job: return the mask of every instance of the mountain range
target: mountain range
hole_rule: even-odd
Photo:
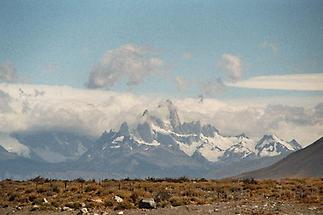
[[[290,154],[286,157],[278,162],[268,167],[257,170],[250,172],[245,173],[237,177],[246,178],[285,178],[314,177],[323,177],[323,137],[322,137],[310,145],[305,148]]]
[[[272,134],[267,134],[258,140],[251,139],[244,134],[233,136],[222,135],[219,130],[209,124],[203,124],[199,121],[187,122],[181,122],[176,106],[169,100],[161,102],[154,110],[144,110],[135,123],[128,124],[126,121],[122,123],[119,130],[104,131],[100,137],[95,140],[95,138],[73,133],[58,131],[29,131],[13,133],[10,137],[16,141],[14,146],[0,143],[0,155],[5,154],[0,160],[0,177],[7,177],[24,178],[39,175],[47,177],[73,178],[78,177],[90,178],[155,177],[177,177],[182,176],[214,178],[233,176],[243,172],[253,170],[270,165],[289,154],[302,148],[296,140],[285,141]],[[29,162],[33,164],[19,172],[14,165],[26,166]]]

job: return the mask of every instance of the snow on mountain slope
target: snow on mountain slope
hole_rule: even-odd
[[[302,149],[302,146],[294,139],[289,142],[288,143],[292,146],[293,150],[298,150]]]
[[[235,161],[243,159],[252,159],[258,157],[274,156],[287,153],[299,149],[300,145],[294,140],[288,143],[274,136],[271,138],[267,137],[257,142],[249,138],[244,134],[236,136],[222,136],[217,129],[210,125],[203,125],[198,121],[181,123],[177,110],[171,101],[167,100],[166,102],[162,102],[156,109],[151,111],[145,110],[138,120],[137,124],[132,125],[129,129],[127,122],[122,124],[119,131],[113,133],[109,132],[111,141],[107,143],[110,149],[123,149],[132,150],[140,145],[143,151],[148,151],[153,147],[167,147],[184,152],[187,156],[191,157],[197,153],[210,162],[227,161]],[[123,135],[126,134],[127,138]]]
[[[224,150],[223,150],[214,144],[203,144],[199,147],[198,147],[196,151],[202,155],[203,157],[209,161],[214,162],[218,161],[224,154]]]
[[[243,142],[240,142],[240,143],[233,145],[228,149],[225,152],[222,158],[222,160],[237,160],[244,159],[249,157],[250,158],[254,156],[256,154],[253,152],[248,148],[244,146]]]
[[[199,141],[195,148],[190,150],[194,151],[198,151],[203,157],[212,162],[215,162],[221,160],[227,159],[233,157],[239,157],[242,159],[253,153],[255,144],[254,141],[245,136],[233,136],[235,137],[229,136],[230,137],[223,136],[216,132],[213,137],[211,136],[205,136],[202,134],[199,135]],[[235,154],[241,154],[241,150],[248,154],[246,155],[239,156]],[[232,153],[228,153],[229,150]]]
[[[3,147],[0,144],[0,162],[2,161],[11,160],[17,158],[18,156],[17,154],[9,152]],[[1,175],[1,170],[0,173]]]
[[[19,155],[27,156],[31,153],[36,155],[45,161],[54,163],[57,162],[77,160],[81,157],[87,161],[104,159],[108,156],[113,155],[121,157],[133,154],[147,156],[152,159],[153,154],[157,151],[170,155],[181,156],[183,160],[198,158],[212,163],[221,162],[229,162],[281,155],[285,155],[302,147],[294,140],[288,142],[284,141],[273,135],[265,135],[262,139],[257,142],[243,134],[236,136],[224,136],[213,126],[209,124],[202,125],[200,121],[184,122],[182,123],[176,107],[170,100],[166,100],[150,110],[145,109],[129,127],[127,122],[122,123],[118,131],[111,130],[103,133],[97,143],[93,145],[93,140],[87,137],[66,132],[50,131],[38,131],[12,134],[17,144],[10,144],[10,148],[2,143],[5,149],[11,152],[15,152]],[[150,156],[146,153],[152,153]]]
[[[206,171],[207,167],[200,162],[193,159],[180,150],[176,142],[168,135],[159,132],[155,133],[148,124],[146,131],[152,133],[146,136],[152,135],[153,139],[143,140],[146,138],[141,136],[137,133],[137,126],[136,126],[129,130],[129,135],[122,135],[121,129],[117,131],[110,130],[109,132],[104,132],[101,136],[85,154],[81,156],[80,160],[82,168],[87,168],[93,170],[107,172],[113,174],[117,174],[113,177],[125,177],[131,175],[134,177],[146,177],[150,176],[167,177],[177,177],[181,175],[197,175],[201,176],[200,172]],[[125,122],[121,127],[127,127]]]
[[[143,115],[145,118],[137,126],[137,130],[133,133],[138,136],[137,139],[140,139],[145,142],[151,142],[159,134],[168,135],[179,147],[184,153],[191,157],[196,151],[207,160],[213,162],[219,161],[224,155],[226,150],[235,145],[241,143],[246,152],[247,151],[253,154],[255,142],[244,135],[230,137],[226,137],[219,134],[218,130],[211,125],[203,125],[198,121],[181,123],[175,106],[168,100],[157,107],[160,109],[166,108],[169,111],[168,118],[161,119],[153,115],[146,109]],[[233,154],[237,151],[235,150],[230,153]],[[143,127],[145,127],[145,132],[143,132]],[[139,128],[140,132],[137,132]],[[226,155],[227,158],[230,155]],[[242,156],[243,158],[247,156]]]
[[[75,160],[79,158],[83,154],[87,151],[93,141],[90,137],[74,134],[68,132],[50,131],[31,131],[27,132],[21,132],[12,134],[16,141],[23,145],[28,147],[33,153],[41,159],[48,162],[54,163],[71,160]]]
[[[0,146],[2,146],[6,151],[17,154],[18,155],[23,157],[30,158],[31,156],[31,152],[29,148],[25,145],[20,143],[14,138],[6,134],[4,134],[0,133]]]
[[[264,135],[257,143],[255,147],[257,155],[261,157],[275,156],[288,153],[294,151],[301,149],[301,147],[294,139],[290,142],[285,141],[281,139],[274,135]]]
[[[316,141],[305,148],[289,154],[289,155],[279,161],[274,163],[271,165],[264,168],[253,170],[255,171],[248,171],[236,177],[239,178],[245,178],[268,179],[293,178],[315,177],[319,178],[323,176],[323,137],[322,137]],[[294,147],[298,146],[297,142],[292,141],[288,143]]]

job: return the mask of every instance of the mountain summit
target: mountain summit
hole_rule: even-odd
[[[264,135],[258,142],[244,134],[233,136],[226,136],[221,134],[219,130],[210,124],[203,124],[199,121],[182,122],[173,101],[167,100],[160,103],[156,108],[151,110],[145,109],[138,119],[136,123],[123,122],[118,130],[104,131],[96,141],[83,137],[62,132],[38,132],[19,134],[15,134],[16,139],[29,149],[35,160],[52,163],[55,171],[73,171],[69,175],[84,173],[83,177],[89,172],[95,175],[102,175],[106,177],[175,177],[183,176],[202,177],[212,177],[236,175],[242,171],[252,170],[268,165],[294,151],[298,150],[302,147],[294,140],[287,142],[274,135]],[[64,165],[57,164],[60,168],[53,164],[59,161],[65,161]]]
[[[122,148],[127,141],[131,142],[132,147],[157,147],[166,146],[170,148],[178,149],[190,157],[197,154],[210,162],[227,161],[245,159],[251,159],[265,157],[271,157],[279,155],[285,155],[293,151],[299,150],[302,147],[294,140],[287,142],[274,135],[264,135],[258,142],[249,138],[244,134],[233,136],[224,136],[219,133],[218,129],[209,124],[203,125],[198,121],[186,122],[182,123],[178,114],[175,106],[169,99],[157,106],[157,112],[164,114],[165,118],[163,119],[146,109],[143,113],[141,119],[133,128],[129,128],[126,122],[122,123],[119,131],[114,134],[110,134],[112,143],[116,145],[112,147],[116,149]]]
[[[290,154],[286,157],[278,162],[268,167],[254,171],[242,174],[237,177],[246,178],[285,178],[289,177],[289,178],[293,177],[297,178],[302,177],[323,177],[323,137],[316,141],[312,144],[303,149],[297,151]],[[299,147],[293,139],[291,142],[292,146]]]
[[[262,157],[269,156],[273,156],[290,153],[290,152],[298,150],[302,148],[300,144],[294,139],[293,140],[289,142],[280,139],[275,135],[272,134],[268,135],[264,135],[258,142],[255,147],[258,156]]]
[[[81,161],[88,163],[88,164],[95,163],[94,167],[101,171],[109,171],[123,175],[148,176],[151,174],[159,176],[178,176],[181,174],[197,176],[200,173],[205,171],[215,165],[225,165],[236,162],[250,162],[254,160],[279,156],[283,156],[293,151],[298,150],[300,145],[294,140],[288,143],[274,135],[265,135],[258,142],[243,134],[235,136],[224,136],[213,126],[209,124],[202,125],[200,121],[184,122],[182,124],[176,106],[169,99],[159,105],[156,109],[151,111],[146,109],[141,116],[137,123],[130,126],[125,122],[122,123],[118,131],[105,132],[94,145],[81,157]]]

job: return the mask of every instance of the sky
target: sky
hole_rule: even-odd
[[[189,101],[203,97],[206,101],[225,104],[235,111],[227,114],[236,120],[237,127],[219,123],[222,119],[217,105],[210,106],[204,116],[214,115],[213,122],[229,134],[245,130],[256,137],[265,132],[281,133],[286,138],[293,138],[289,131],[301,131],[296,136],[306,143],[323,134],[323,124],[321,120],[323,93],[323,2],[318,0],[298,1],[254,1],[191,1],[94,1],[31,1],[1,0],[0,5],[0,83],[0,117],[6,117],[6,122],[13,122],[5,110],[18,108],[11,100],[34,104],[36,99],[21,98],[15,93],[19,88],[43,90],[48,89],[59,92],[64,89],[69,93],[100,94],[105,92],[108,98],[116,93],[121,97],[129,94],[150,103],[148,98],[160,99],[171,98],[180,105],[185,101]],[[256,124],[262,123],[256,120],[253,126],[243,128],[239,119],[232,116],[243,106],[247,112],[260,105],[263,109],[258,113],[263,115],[269,110],[271,117],[279,121],[267,125],[259,132],[253,132]],[[294,110],[303,117],[313,118],[311,122],[301,119],[291,122],[288,117]],[[27,127],[14,125],[10,131],[0,127],[0,132],[10,132]],[[107,123],[97,129],[116,126],[123,119],[119,117],[116,124]],[[272,105],[281,106],[273,111],[269,109]],[[57,101],[57,97],[47,97],[46,101],[50,100]],[[33,113],[38,110],[36,105],[31,105]],[[191,103],[189,107],[185,106],[188,112],[195,103]],[[85,97],[79,95],[78,99],[82,102]],[[72,101],[67,99],[64,107]],[[71,106],[68,112],[76,111]],[[198,119],[188,115],[187,119]],[[103,102],[93,101],[94,105]]]

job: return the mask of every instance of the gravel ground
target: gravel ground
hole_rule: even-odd
[[[258,202],[256,203],[252,202],[231,201],[227,202],[222,202],[214,204],[206,205],[192,205],[182,206],[170,208],[160,208],[151,210],[139,209],[135,209],[119,211],[114,211],[110,210],[106,211],[97,211],[89,210],[88,214],[92,214],[109,215],[107,214],[116,215],[120,214],[129,215],[184,215],[189,214],[196,215],[209,214],[228,215],[235,214],[233,215],[244,214],[257,214],[261,215],[272,214],[289,214],[294,215],[309,214],[323,214],[323,202],[321,205],[317,204],[315,205],[297,204],[282,202]],[[64,211],[49,211],[33,210],[29,207],[17,209],[15,208],[0,208],[0,214],[19,214],[23,215],[28,214],[32,214],[36,215],[43,214],[50,214],[48,215],[61,214],[71,215],[78,214],[86,214],[81,212],[80,210]]]

